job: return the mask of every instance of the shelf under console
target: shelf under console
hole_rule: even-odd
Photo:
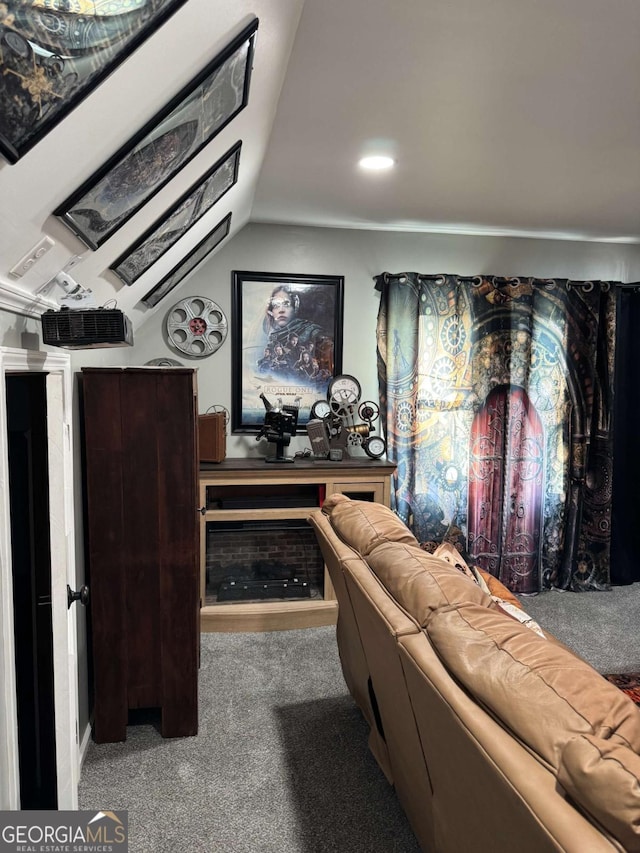
[[[273,463],[266,467],[262,459],[226,459],[222,463],[202,465],[200,471],[201,539],[201,627],[203,631],[258,631],[320,626],[336,623],[337,603],[313,530],[307,521],[310,513],[321,506],[328,495],[338,492],[359,499],[376,501],[388,506],[390,501],[390,481],[395,465],[378,460],[348,460],[336,463],[298,460],[292,465]]]

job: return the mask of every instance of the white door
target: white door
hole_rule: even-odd
[[[44,353],[0,347],[0,752],[0,809],[18,809],[20,804],[19,763],[18,754],[11,553],[6,393],[6,375],[27,372],[46,372],[50,510],[55,729],[56,733],[56,763],[59,809],[76,809],[79,772],[76,605],[67,609],[67,584],[76,589],[72,422],[72,373],[69,355]]]

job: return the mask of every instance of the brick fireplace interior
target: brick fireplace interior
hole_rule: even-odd
[[[253,517],[245,520],[223,520],[207,522],[206,537],[206,572],[205,605],[240,603],[274,600],[288,600],[323,597],[324,562],[313,531],[306,519],[285,517],[261,519]],[[210,491],[207,495],[207,509],[254,511],[277,509],[280,516],[286,515],[287,507],[318,506],[321,499],[317,485],[289,487],[272,487],[257,496],[254,488],[239,486]]]

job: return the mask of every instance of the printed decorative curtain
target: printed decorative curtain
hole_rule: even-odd
[[[381,402],[385,415],[389,457],[397,463],[393,507],[421,542],[458,538],[471,561],[491,572],[516,593],[534,593],[551,586],[578,591],[609,589],[610,583],[612,449],[611,424],[616,306],[616,288],[614,282],[578,282],[562,279],[438,276],[384,273],[375,279],[381,298],[377,326],[378,370]]]

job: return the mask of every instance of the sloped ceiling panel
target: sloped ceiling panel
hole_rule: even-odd
[[[302,6],[304,0],[288,0],[256,5],[243,0],[188,0],[174,14],[21,159],[13,165],[0,158],[0,307],[21,307],[27,314],[57,304],[55,287],[44,297],[36,292],[65,266],[76,282],[91,290],[98,306],[115,299],[136,327],[154,312],[139,301],[159,281],[228,214],[232,213],[231,237],[249,218],[255,185],[263,159]],[[257,16],[259,20],[248,105],[117,231],[94,252],[52,213],[175,96]],[[124,284],[108,267],[121,255],[237,142],[242,141],[242,154],[237,183],[131,287]],[[8,271],[47,236],[54,244],[17,280]]]

